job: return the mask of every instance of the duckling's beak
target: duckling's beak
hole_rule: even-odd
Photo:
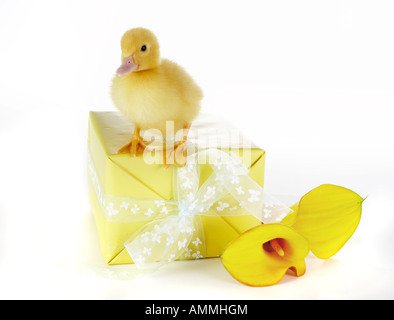
[[[116,72],[119,77],[125,76],[126,75],[134,71],[138,68],[139,65],[135,63],[132,56],[128,56],[130,57],[125,57],[122,61],[122,63],[120,67],[118,68]]]

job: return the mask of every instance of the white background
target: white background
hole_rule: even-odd
[[[394,299],[393,263],[394,179],[393,109],[394,105],[394,3],[390,1],[119,1],[8,1],[0,0],[0,298],[45,299],[380,299]],[[179,63],[189,71],[204,90],[203,112],[224,115],[267,151],[266,174],[266,190],[290,204],[322,183],[332,183],[349,188],[366,198],[361,222],[354,235],[337,255],[326,261],[307,256],[307,273],[299,278],[288,275],[276,286],[264,288],[251,288],[238,283],[225,271],[219,259],[175,263],[148,278],[133,280],[116,280],[126,269],[106,267],[100,255],[94,221],[88,205],[86,164],[88,112],[115,110],[109,95],[109,85],[120,60],[120,38],[125,30],[142,25],[155,32],[161,44],[162,55]]]

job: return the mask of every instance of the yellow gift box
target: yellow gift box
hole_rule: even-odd
[[[94,182],[90,174],[89,185],[89,197],[99,236],[101,252],[106,263],[111,265],[133,263],[132,259],[125,248],[125,242],[138,230],[150,221],[117,222],[106,219],[98,198],[96,184],[100,184],[100,192],[114,196],[166,200],[173,200],[173,166],[165,170],[163,164],[147,163],[142,156],[134,158],[127,154],[118,154],[117,150],[130,141],[133,130],[133,125],[117,112],[90,112],[88,141],[89,145],[90,165],[89,171],[94,173]],[[189,132],[188,141],[198,151],[210,148],[216,148],[226,152],[231,152],[237,155],[249,170],[249,175],[258,185],[263,186],[264,177],[265,151],[256,146],[239,132],[234,126],[222,120],[210,115],[201,115],[193,124]],[[220,255],[226,245],[241,233],[261,223],[258,219],[251,215],[229,216],[201,216],[205,240],[206,257],[216,257]],[[209,164],[200,164],[200,186],[211,175],[212,170]]]

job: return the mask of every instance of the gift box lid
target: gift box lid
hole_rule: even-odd
[[[104,190],[108,194],[124,196],[131,196],[160,199],[171,199],[173,192],[172,186],[173,168],[164,171],[162,164],[147,164],[141,156],[134,158],[127,154],[117,154],[118,149],[131,140],[134,125],[129,122],[118,112],[92,112],[90,113],[89,132],[89,148]],[[193,145],[191,152],[209,148],[215,148],[235,153],[250,170],[252,176],[258,184],[263,185],[265,151],[253,144],[251,140],[243,136],[241,132],[234,126],[212,115],[201,115],[192,126],[187,140]],[[211,173],[210,165],[202,165],[202,170],[201,185]]]
[[[188,142],[193,144],[200,150],[209,148],[232,149],[260,149],[233,124],[217,116],[206,114],[202,114],[193,122],[188,135]],[[90,111],[91,124],[95,127],[96,131],[101,133],[101,140],[108,155],[116,154],[120,147],[130,142],[131,136],[135,126],[118,112],[98,112]],[[144,130],[141,130],[141,136],[144,136]]]

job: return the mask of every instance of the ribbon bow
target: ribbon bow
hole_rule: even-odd
[[[188,156],[186,167],[174,169],[174,200],[160,200],[113,196],[104,194],[94,169],[89,171],[100,204],[106,218],[111,221],[124,222],[147,220],[153,220],[142,227],[131,236],[124,244],[134,263],[139,267],[146,268],[150,266],[157,267],[177,259],[182,255],[197,259],[205,256],[204,236],[201,216],[238,216],[251,214],[264,223],[273,223],[281,221],[292,210],[265,192],[248,174],[248,170],[239,158],[234,155],[215,149],[208,149]],[[209,163],[213,170],[213,174],[200,186],[200,176],[199,171],[200,163]]]

